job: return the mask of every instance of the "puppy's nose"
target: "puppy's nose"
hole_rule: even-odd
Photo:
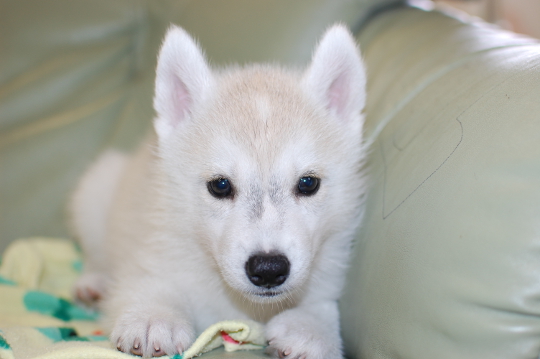
[[[286,256],[279,254],[272,253],[268,254],[264,253],[259,253],[250,257],[246,263],[245,268],[249,280],[255,285],[261,287],[270,288],[278,286],[285,282],[289,274],[290,264]]]

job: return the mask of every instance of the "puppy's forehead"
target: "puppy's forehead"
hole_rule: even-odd
[[[200,123],[203,127],[199,133],[199,138],[213,157],[212,165],[223,168],[222,172],[229,173],[229,169],[239,166],[243,168],[242,173],[253,171],[265,177],[273,173],[284,175],[298,175],[297,171],[304,171],[306,166],[315,162],[316,153],[325,152],[325,143],[329,143],[326,137],[331,136],[332,131],[328,125],[328,121],[310,101],[300,86],[301,77],[297,73],[270,67],[254,67],[220,75],[218,90],[207,115],[202,118]]]
[[[285,134],[292,135],[310,120],[314,119],[313,111],[299,85],[300,76],[296,73],[269,67],[255,67],[236,71],[222,76],[221,81],[219,95],[215,109],[219,112],[215,113],[217,121],[223,122],[224,127],[230,128],[231,134],[237,134],[239,141],[245,140],[257,143],[261,141],[278,141],[286,138]]]

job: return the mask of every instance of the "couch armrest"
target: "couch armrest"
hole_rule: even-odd
[[[366,136],[372,143],[369,165],[372,184],[367,201],[365,222],[359,237],[345,295],[342,301],[342,328],[348,355],[352,358],[538,358],[540,343],[540,46],[537,41],[497,29],[488,25],[463,22],[440,13],[406,8],[383,13],[371,22],[359,36],[369,73]]]

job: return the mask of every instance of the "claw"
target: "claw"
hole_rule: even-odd
[[[91,301],[99,301],[101,298],[101,294],[97,291],[94,290],[90,288],[87,289]]]
[[[287,349],[283,351],[284,355],[287,356],[291,354],[292,350],[291,349]]]
[[[136,340],[134,343],[132,348],[130,352],[134,355],[141,356],[142,356],[142,352],[140,342],[139,340]]]
[[[278,354],[281,359],[287,358],[286,357],[292,353],[291,349],[286,349],[284,350],[280,350],[279,349]]]
[[[166,354],[159,346],[155,346],[154,349],[154,351],[152,355],[154,357],[160,357],[165,355]]]

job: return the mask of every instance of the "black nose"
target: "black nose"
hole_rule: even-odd
[[[259,253],[250,257],[246,263],[245,268],[248,278],[254,285],[262,287],[270,288],[278,286],[285,282],[289,274],[290,264],[288,260],[284,255],[272,253],[268,254],[264,253]]]

